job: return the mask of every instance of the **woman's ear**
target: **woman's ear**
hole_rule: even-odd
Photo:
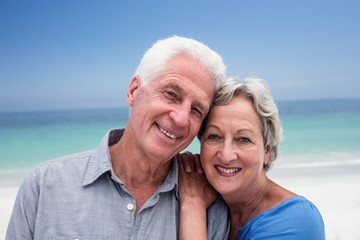
[[[264,165],[267,165],[269,163],[271,154],[272,152],[272,148],[270,147],[266,147],[266,150],[264,158]]]
[[[127,101],[130,107],[132,107],[135,95],[137,91],[140,86],[140,80],[138,75],[134,75],[132,79],[128,88],[127,93]]]

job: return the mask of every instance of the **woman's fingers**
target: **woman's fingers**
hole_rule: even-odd
[[[194,162],[196,171],[201,174],[204,172],[202,167],[200,159],[200,155],[199,154],[195,154],[194,156],[195,160]]]
[[[180,188],[179,192],[180,196],[180,203],[194,198],[201,201],[208,207],[214,201],[216,197],[216,193],[212,186],[208,182],[204,173],[201,163],[199,154],[193,154],[190,152],[185,152],[178,155],[177,158],[179,163],[180,169],[179,182],[180,180]]]
[[[190,173],[193,171],[194,171],[201,174],[204,172],[202,167],[199,154],[192,154],[191,152],[187,151],[178,155],[179,162],[184,168],[185,172]]]
[[[188,174],[189,173],[195,170],[195,159],[194,155],[190,152],[187,151],[181,154],[180,154],[182,159],[181,159],[185,170]]]

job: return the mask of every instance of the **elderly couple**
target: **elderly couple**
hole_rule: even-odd
[[[226,79],[225,66],[221,57],[207,46],[193,39],[174,36],[156,42],[144,55],[127,89],[127,102],[131,109],[126,128],[109,130],[96,149],[52,160],[39,165],[25,177],[18,193],[7,231],[6,239],[210,239],[324,239],[324,224],[318,209],[309,200],[278,185],[267,177],[267,172],[277,156],[279,144],[283,136],[277,108],[264,81],[253,79],[242,80]],[[200,155],[187,152],[179,155],[197,135],[201,143]]]

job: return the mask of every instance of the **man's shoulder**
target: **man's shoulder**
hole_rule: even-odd
[[[87,165],[90,159],[94,158],[95,156],[96,151],[94,150],[88,150],[90,151],[86,151],[67,155],[49,160],[39,164],[34,168],[34,172],[38,175],[51,174],[57,174],[66,173],[64,174],[78,170],[83,170]]]
[[[76,184],[77,186],[81,185],[82,179],[86,168],[87,168],[89,160],[95,155],[93,150],[84,152],[68,155],[43,162],[38,165],[25,175],[23,180],[19,191],[28,194],[30,191],[34,194],[38,194],[40,188],[44,194],[44,189],[61,189],[65,186],[70,186]]]

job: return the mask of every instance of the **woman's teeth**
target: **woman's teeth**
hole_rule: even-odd
[[[230,174],[228,173],[232,173],[239,172],[240,170],[240,168],[228,168],[230,169],[224,168],[217,166],[216,169],[222,172],[226,173]]]

